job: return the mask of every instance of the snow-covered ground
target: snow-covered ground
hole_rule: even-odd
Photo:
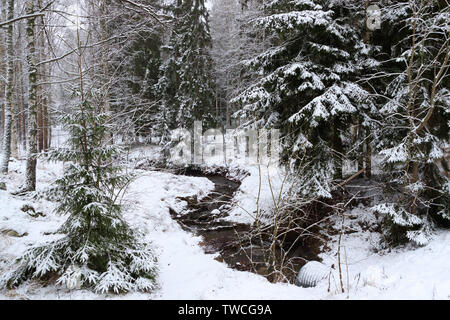
[[[243,179],[240,188],[234,198],[234,205],[227,219],[236,222],[251,224],[255,221],[257,211],[262,215],[269,213],[282,194],[288,190],[289,186],[286,180],[286,174],[283,168],[262,166],[249,166],[245,168],[249,175]],[[261,216],[259,218],[263,219],[265,217]]]
[[[342,256],[344,285],[349,291],[343,294],[338,291],[338,281],[336,272],[328,293],[329,282],[323,282],[314,288],[302,288],[286,284],[271,284],[264,277],[247,272],[236,271],[215,260],[216,256],[203,253],[200,238],[182,230],[169,214],[169,206],[179,212],[186,204],[175,198],[196,195],[203,197],[215,186],[205,178],[178,176],[168,173],[152,171],[136,171],[138,177],[130,186],[123,200],[126,221],[145,232],[148,241],[152,242],[159,257],[159,270],[158,289],[151,294],[131,293],[124,295],[99,295],[87,290],[69,290],[61,286],[51,285],[43,288],[41,283],[30,282],[16,289],[0,291],[0,299],[347,299],[450,299],[450,238],[447,231],[438,231],[434,240],[424,248],[400,248],[389,252],[378,249],[379,234],[359,226],[376,222],[367,209],[357,208],[350,212],[346,224],[357,232],[344,236],[342,244],[345,249]],[[28,246],[53,240],[57,236],[51,235],[65,219],[52,213],[53,204],[43,200],[24,199],[12,196],[6,191],[0,191],[0,274],[4,273],[8,263],[21,254]],[[236,206],[231,215],[232,219],[251,222],[251,216],[244,212],[254,212],[259,181],[257,168],[247,168],[252,175],[245,179],[235,200]],[[62,171],[62,165],[40,161],[38,168],[38,188],[43,191]],[[12,172],[6,179],[8,191],[16,189],[22,181],[24,162],[13,162]],[[329,250],[322,254],[325,265],[337,265],[337,235],[328,244]],[[272,197],[267,179],[262,184],[261,201],[260,205],[269,207]],[[25,204],[32,204],[36,211],[41,211],[46,215],[33,218],[19,209]],[[271,184],[273,189],[280,188],[283,174],[273,173]],[[145,156],[152,150],[142,151]],[[17,232],[13,237],[10,230]],[[336,219],[336,227],[341,226]]]
[[[340,294],[328,298],[375,299],[450,299],[450,233],[446,230],[437,230],[433,240],[426,247],[416,248],[410,245],[393,249],[380,249],[380,234],[374,230],[376,226],[377,220],[371,211],[361,207],[347,212],[344,224],[346,230],[352,232],[343,236],[341,254],[342,271],[344,287],[348,293]],[[331,248],[320,255],[324,263],[329,266],[333,264],[337,267],[337,245],[338,237],[336,234],[327,245]],[[334,271],[334,278],[331,282],[331,291],[338,292],[339,286],[338,273]],[[341,217],[334,217],[332,222],[336,231],[341,228]],[[322,288],[328,287],[327,283],[321,283]]]

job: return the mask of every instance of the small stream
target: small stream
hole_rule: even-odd
[[[251,266],[248,258],[241,248],[240,238],[245,236],[251,228],[249,225],[229,221],[224,219],[229,216],[230,203],[235,193],[240,188],[240,183],[226,178],[222,175],[216,174],[207,174],[196,172],[182,173],[189,176],[203,177],[207,178],[214,183],[215,189],[207,196],[199,201],[196,197],[180,197],[177,199],[188,202],[188,209],[184,212],[180,213],[170,210],[173,219],[181,225],[183,229],[203,238],[201,244],[206,254],[212,254],[219,253],[218,261],[225,262],[231,267],[240,270],[251,271]]]
[[[225,220],[228,216],[234,194],[238,191],[241,183],[226,178],[226,173],[209,174],[196,169],[179,172],[176,174],[207,178],[214,183],[215,189],[206,197],[199,200],[195,197],[181,197],[177,199],[187,202],[187,210],[183,212],[176,212],[170,208],[171,215],[185,230],[203,238],[201,245],[206,254],[218,254],[216,260],[224,262],[230,267],[237,270],[253,272],[265,276],[270,280],[267,267],[264,263],[264,253],[256,236],[251,236],[252,226]],[[307,260],[316,258],[317,252],[310,250],[312,246],[298,244],[290,256],[291,265],[286,272],[286,276],[293,281],[299,269]],[[269,247],[271,243],[267,242],[263,246]]]
[[[202,237],[201,246],[206,254],[217,254],[216,260],[225,263],[231,268],[242,271],[248,271],[262,275],[273,281],[266,265],[264,256],[271,244],[268,240],[256,235],[253,226],[227,220],[234,196],[242,182],[228,178],[229,174],[226,169],[217,168],[213,172],[194,166],[186,168],[171,168],[170,171],[176,175],[207,178],[214,183],[215,188],[209,195],[199,200],[197,196],[187,197],[177,197],[178,200],[187,202],[187,208],[182,212],[177,212],[173,209],[169,208],[171,216],[186,231]],[[283,272],[290,282],[294,281],[299,269],[309,260],[317,260],[318,248],[317,243],[295,242],[287,241],[284,245],[288,248],[292,245],[293,247],[288,257],[290,266],[284,267]],[[166,166],[151,161],[140,164],[139,169],[168,170]],[[237,176],[245,177],[247,172],[236,172]],[[262,240],[264,249],[260,248]]]

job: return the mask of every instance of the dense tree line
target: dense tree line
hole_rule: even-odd
[[[247,72],[254,74],[252,83],[234,98],[243,107],[234,115],[245,120],[242,125],[259,128],[279,128],[283,134],[284,160],[303,180],[301,193],[312,197],[332,198],[332,189],[344,179],[343,169],[344,161],[357,164],[357,172],[371,179],[374,162],[379,168],[379,174],[385,186],[385,201],[373,209],[387,215],[388,238],[394,243],[412,240],[419,244],[426,243],[434,225],[449,225],[448,162],[449,116],[448,84],[449,52],[449,18],[450,10],[448,1],[297,1],[274,0],[262,5],[261,15],[252,22],[266,30],[267,47],[246,62]],[[381,10],[380,29],[371,30],[366,22],[369,5],[377,5]],[[374,161],[373,155],[380,156]]]

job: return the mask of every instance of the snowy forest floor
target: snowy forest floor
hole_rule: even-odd
[[[339,293],[337,273],[330,283],[324,281],[314,288],[302,288],[288,284],[272,284],[263,277],[252,273],[233,270],[225,264],[215,260],[216,255],[205,254],[200,244],[202,239],[184,231],[170,216],[169,207],[181,212],[186,204],[176,198],[196,195],[200,198],[206,196],[215,186],[207,178],[182,176],[164,172],[133,169],[138,178],[131,184],[123,200],[125,219],[133,226],[144,232],[148,241],[152,242],[158,255],[159,270],[158,287],[152,294],[131,293],[120,295],[101,295],[85,290],[69,290],[61,285],[46,285],[36,282],[28,282],[16,289],[0,291],[0,299],[348,299],[450,299],[450,239],[448,231],[437,231],[434,239],[424,248],[403,247],[389,250],[379,249],[380,234],[369,226],[376,223],[373,213],[362,206],[347,212],[346,229],[352,231],[343,237],[343,277],[346,293]],[[53,213],[54,204],[44,200],[36,200],[13,196],[7,191],[0,191],[0,274],[5,272],[8,263],[18,257],[29,246],[53,240],[60,235],[52,235],[66,218]],[[245,168],[251,174],[244,179],[235,199],[235,205],[229,218],[249,222],[249,218],[244,211],[252,211],[256,201],[258,170],[254,168]],[[37,170],[38,190],[43,190],[62,174],[63,164],[40,161]],[[20,161],[11,162],[11,173],[5,180],[9,191],[17,189],[22,182],[25,163]],[[326,249],[320,256],[326,265],[337,265],[337,233],[326,245]],[[133,162],[154,156],[152,148],[136,151],[130,157]],[[46,215],[35,218],[20,210],[27,203]],[[262,184],[262,201],[269,197],[269,193]],[[340,229],[340,219],[336,216],[335,226]]]

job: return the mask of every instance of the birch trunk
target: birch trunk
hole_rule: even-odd
[[[5,88],[6,86],[4,81],[0,81],[0,144],[3,141],[4,122],[5,112],[4,108],[5,92]],[[0,70],[1,74],[6,74],[6,54],[5,41],[4,32],[0,32]],[[1,13],[0,18],[3,20],[7,20],[6,9],[6,0],[2,0],[0,4]],[[2,144],[0,145],[0,153],[1,149]],[[0,155],[1,158],[1,153]]]
[[[36,187],[36,167],[37,161],[36,157],[37,153],[37,81],[36,54],[35,20],[35,17],[32,17],[27,20],[26,34],[27,42],[27,61],[29,69],[29,84],[28,93],[29,97],[28,112],[28,117],[29,121],[28,126],[27,152],[26,169],[26,174],[25,191],[34,191]],[[27,0],[26,5],[26,13],[30,14],[34,13],[35,8],[33,0]]]
[[[11,139],[12,131],[13,111],[12,113],[13,105],[13,57],[14,53],[13,44],[13,24],[9,24],[7,27],[6,38],[6,61],[7,81],[5,93],[5,121],[2,148],[2,154],[0,166],[0,171],[5,174],[8,173],[9,163],[11,152]],[[8,8],[7,19],[11,21],[14,17],[14,0],[8,0]]]

